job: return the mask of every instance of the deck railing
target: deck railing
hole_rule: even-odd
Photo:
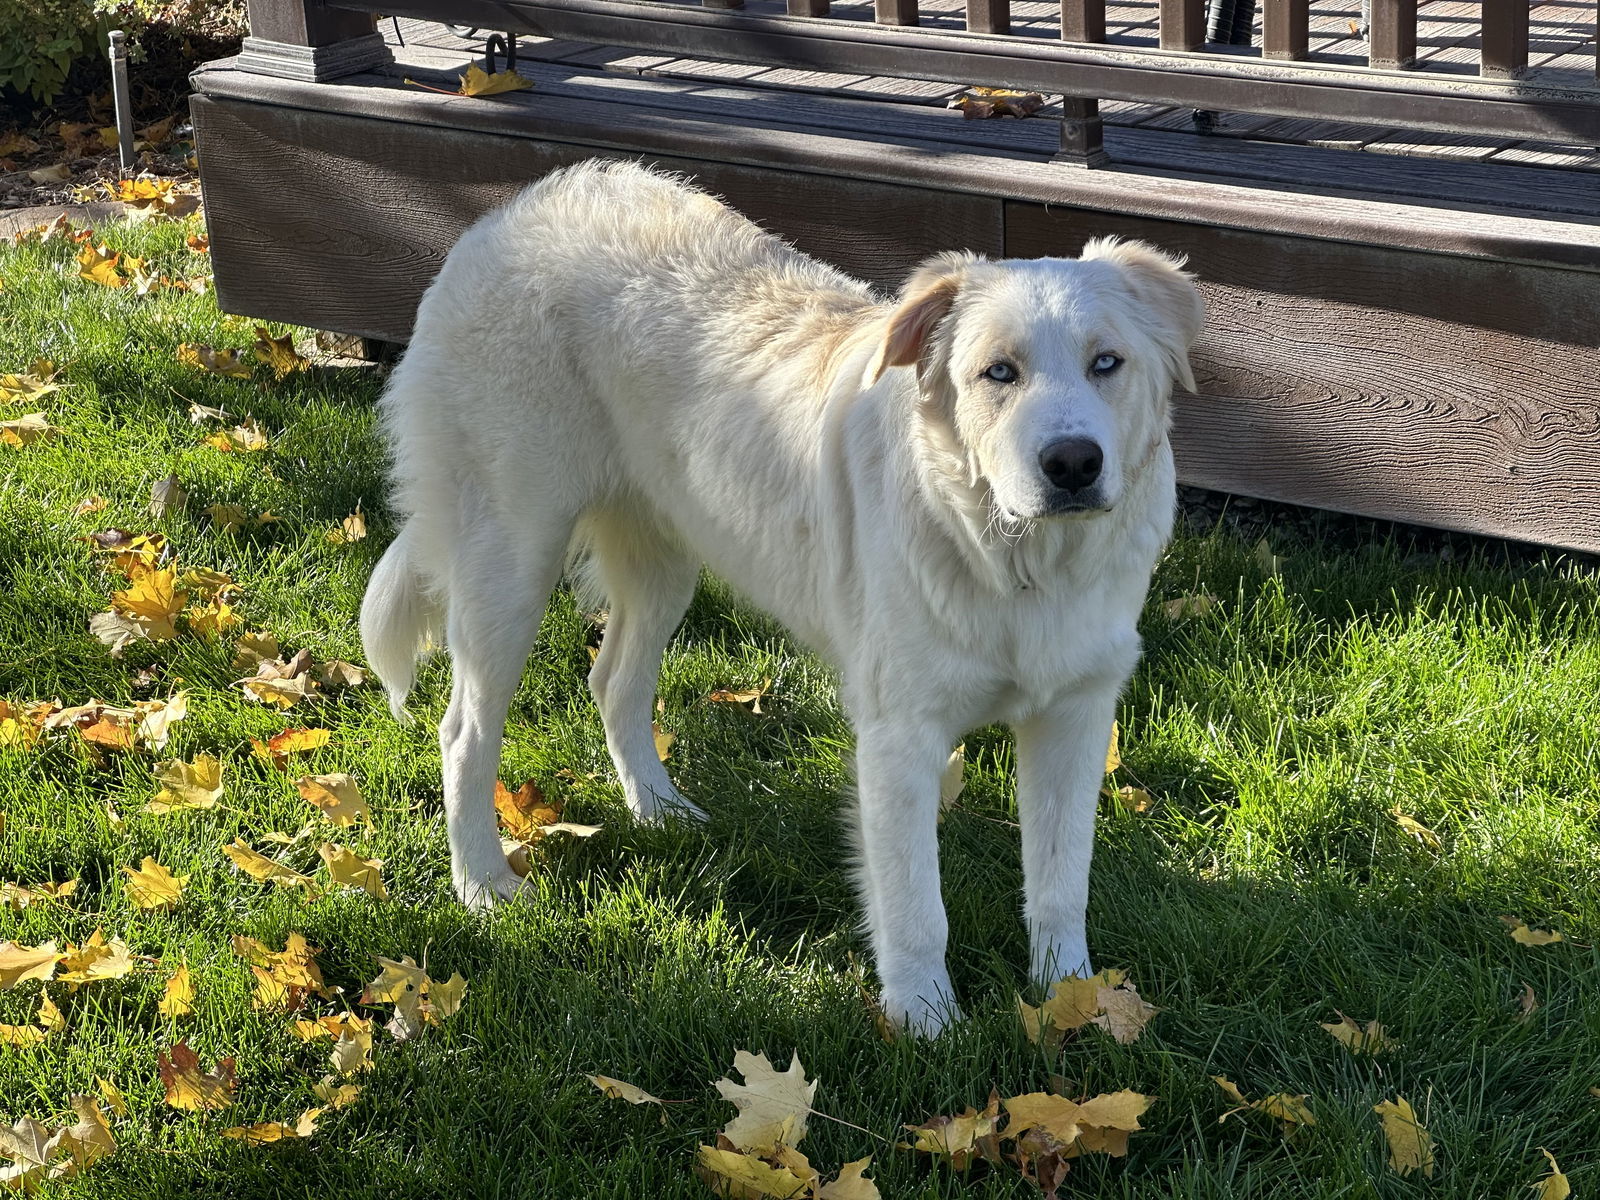
[[[1343,121],[1387,127],[1600,146],[1600,47],[1581,74],[1530,70],[1530,0],[1481,0],[1478,75],[1417,69],[1419,0],[1370,0],[1367,65],[1309,60],[1311,0],[1262,0],[1259,54],[1246,47],[1206,45],[1206,0],[1158,0],[1158,44],[1154,47],[1107,43],[1107,0],[1060,0],[1059,39],[1012,33],[1011,0],[966,0],[965,29],[919,27],[919,0],[873,0],[873,20],[841,19],[826,0],[707,0],[698,5],[642,0],[385,0],[382,13],[738,62],[1034,90],[1066,97],[1062,126],[1063,160],[1091,164],[1102,161],[1097,103],[1104,98],[1211,110]],[[371,31],[371,5],[348,0],[251,0],[252,40],[326,49]],[[1583,38],[1584,6],[1576,1],[1560,7],[1575,46]],[[1597,46],[1593,6],[1586,17],[1588,43]]]

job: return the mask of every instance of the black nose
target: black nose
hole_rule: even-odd
[[[1040,454],[1040,466],[1046,477],[1056,486],[1067,492],[1077,492],[1089,487],[1099,478],[1103,465],[1103,451],[1095,441],[1082,437],[1073,437],[1057,441],[1045,447]]]

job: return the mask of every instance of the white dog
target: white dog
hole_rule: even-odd
[[[1141,243],[1091,242],[1081,258],[993,262],[954,252],[926,261],[892,302],[760,229],[705,193],[635,164],[590,162],[553,173],[465,233],[422,300],[413,339],[380,406],[394,456],[395,503],[405,524],[374,573],[360,615],[365,648],[399,715],[421,651],[443,641],[453,657],[453,694],[440,733],[454,887],[470,906],[512,895],[519,883],[500,848],[491,801],[505,721],[547,599],[574,554],[610,600],[609,624],[589,681],[627,801],[638,820],[700,813],[670,782],[652,742],[652,704],[663,652],[691,599],[702,562],[757,602],[834,665],[857,738],[859,877],[886,1014],[926,1033],[957,1016],[947,970],[936,839],[941,774],[953,744],[970,728],[1001,721],[1015,728],[1025,901],[1035,979],[1089,971],[1085,911],[1095,811],[1115,702],[1140,653],[1136,620],[1174,514],[1174,469],[1166,433],[1173,382],[1194,388],[1187,359],[1203,307],[1181,265]]]

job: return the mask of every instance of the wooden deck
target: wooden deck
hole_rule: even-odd
[[[1205,135],[1199,134],[1192,110],[1122,101],[1102,101],[1101,115],[1113,127],[1464,162],[1487,162],[1600,172],[1600,148],[1236,113],[1215,114]],[[688,58],[524,37],[519,51],[537,60],[591,67],[642,78],[742,85],[746,88],[942,106],[963,89],[961,84],[806,71]],[[1542,3],[1530,9],[1530,68],[1523,81],[1596,94],[1595,5],[1580,3]],[[1449,0],[1420,0],[1417,72],[1473,76],[1479,63],[1478,5]],[[445,70],[481,51],[481,41],[432,22],[394,19],[381,26],[402,64],[421,62]],[[1360,6],[1318,4],[1312,4],[1310,61],[1357,66],[1366,62],[1367,41],[1355,33]],[[1158,0],[1107,8],[1107,44],[1155,47]],[[1012,7],[1012,32],[1020,36],[1059,37],[1060,3],[1019,0]],[[923,26],[964,29],[965,6],[952,0],[930,0],[922,5]],[[872,21],[873,0],[839,0],[830,7],[829,17]],[[781,13],[780,0],[746,0],[747,11]],[[1049,135],[1035,132],[1029,144],[1042,145]],[[1241,48],[1212,46],[1212,50],[1240,54]],[[1054,107],[1040,117],[1059,116]]]
[[[1211,310],[1195,360],[1200,392],[1176,399],[1175,444],[1184,481],[1237,493],[1589,550],[1600,542],[1600,184],[1595,151],[1341,127],[1328,122],[1223,118],[1224,137],[1198,135],[1186,110],[1106,102],[1108,168],[1091,170],[1059,163],[1056,120],[967,120],[944,104],[963,84],[784,70],[524,37],[518,67],[537,87],[484,101],[445,94],[482,43],[430,25],[383,21],[394,64],[320,84],[269,77],[224,61],[197,72],[193,105],[220,302],[226,310],[404,342],[420,296],[463,227],[546,171],[596,154],[641,157],[687,173],[796,245],[890,289],[926,254],[959,246],[990,255],[1074,254],[1090,236],[1140,237],[1188,255]],[[1441,17],[1424,26],[1447,70],[1447,5],[1429,4]],[[1125,5],[1118,36],[1135,37],[1154,6]],[[1045,6],[1016,3],[1012,17],[1046,23]],[[1317,10],[1325,25],[1350,14]]]

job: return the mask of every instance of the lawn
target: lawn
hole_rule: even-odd
[[[62,388],[0,418],[43,409],[59,434],[0,452],[0,699],[120,704],[187,693],[163,751],[102,749],[70,727],[0,745],[0,882],[79,881],[67,899],[0,907],[0,942],[81,944],[99,929],[135,956],[126,975],[81,986],[30,981],[0,992],[0,1023],[30,1024],[46,990],[65,1024],[33,1045],[0,1049],[0,1118],[71,1123],[71,1097],[108,1080],[127,1096],[114,1153],[42,1194],[289,1196],[699,1197],[695,1155],[735,1113],[714,1089],[740,1048],[802,1062],[818,1093],[804,1150],[825,1175],[865,1155],[884,1198],[1038,1195],[1014,1170],[951,1166],[894,1146],[903,1124],[1054,1086],[1074,1097],[1131,1088],[1155,1098],[1125,1158],[1077,1158],[1062,1195],[1195,1198],[1526,1197],[1554,1154],[1580,1196],[1600,1182],[1600,963],[1594,947],[1600,903],[1600,577],[1591,563],[1483,547],[1454,557],[1380,538],[1321,538],[1296,522],[1266,531],[1275,563],[1227,526],[1181,535],[1160,567],[1144,622],[1148,653],[1120,708],[1121,785],[1150,793],[1143,813],[1108,799],[1101,816],[1088,926],[1099,966],[1122,968],[1161,1013],[1131,1045],[1088,1028],[1051,1054],[1026,1039],[1014,1007],[1026,960],[1009,739],[1002,729],[969,735],[965,790],[941,829],[954,978],[970,1019],[937,1041],[881,1040],[861,995],[872,983],[839,820],[851,745],[827,669],[709,577],[669,653],[659,692],[674,779],[712,814],[705,829],[631,826],[583,683],[595,626],[560,592],[513,707],[500,778],[536,783],[596,836],[546,839],[534,852],[526,901],[474,916],[451,899],[435,730],[447,696],[447,664],[427,668],[402,727],[370,685],[277,709],[234,686],[239,637],[259,631],[316,660],[362,661],[354,619],[366,577],[391,534],[371,407],[382,383],[370,368],[319,367],[278,378],[252,358],[253,322],[220,314],[209,295],[81,281],[75,245],[59,237],[0,250],[0,375],[54,359]],[[231,575],[239,625],[109,651],[87,625],[127,583],[86,535],[109,528],[164,535],[179,565]],[[312,1137],[256,1146],[222,1135],[229,1126],[296,1119],[330,1070],[330,1040],[302,1041],[293,1020],[350,1010],[379,1022],[356,1102],[324,1112]],[[383,955],[468,984],[460,1012],[402,1042],[381,1028],[392,1009],[359,1003]],[[256,982],[233,937],[279,946],[303,933],[329,987],[295,1015],[253,1002]],[[166,1104],[157,1056],[182,1040],[209,1066],[236,1059],[236,1100],[222,1111],[182,1111]],[[207,272],[191,220],[103,228],[98,238],[178,279]],[[1374,1104],[1399,1096],[1411,1102],[1437,1148],[1433,1177],[1392,1172]],[[158,762],[220,759],[223,795],[213,808],[152,813]],[[299,777],[348,773],[371,807],[372,824],[339,828],[299,795]],[[1287,1136],[1267,1114],[1237,1113],[1211,1076],[1226,1075],[1250,1097],[1303,1094],[1316,1123]],[[380,862],[387,898],[331,884],[317,848],[333,841]],[[135,907],[124,872],[149,856],[188,882],[171,909]],[[264,451],[216,449],[191,403],[254,419],[270,441]],[[256,882],[222,853],[237,838],[315,879],[315,889]],[[1318,1026],[1343,1014],[1382,1023],[1397,1047],[1357,1057]],[[180,343],[243,349],[250,379],[223,378],[178,361]],[[328,742],[276,766],[251,744],[295,727],[329,731]],[[604,1098],[584,1075],[612,1075],[674,1102],[662,1110]],[[168,1017],[157,1007],[180,961],[194,981],[193,1013]],[[1566,939],[1528,947],[1508,937],[1507,914]],[[151,487],[172,475],[188,499],[153,517]],[[769,680],[761,711],[708,697]],[[359,508],[367,537],[333,534]]]

